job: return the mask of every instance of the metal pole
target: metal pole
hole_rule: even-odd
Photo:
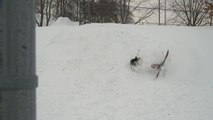
[[[0,22],[0,120],[36,120],[36,88],[38,85],[37,77],[35,74],[35,31],[34,4],[35,6],[34,0],[0,0],[0,17],[1,15]]]

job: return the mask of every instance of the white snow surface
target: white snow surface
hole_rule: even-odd
[[[213,27],[199,27],[143,26],[129,25],[107,24],[90,24],[79,26],[54,26],[41,28],[37,28],[37,73],[39,76],[39,86],[37,90],[37,119],[40,120],[213,120],[213,53],[212,55],[213,47]],[[165,64],[165,67],[158,79],[154,79],[157,72],[150,67],[152,63],[160,63],[163,59],[168,48],[170,52]],[[143,59],[143,65],[141,70],[136,72],[131,70],[129,65],[130,59],[134,58],[140,48],[139,56]]]
[[[56,18],[58,19],[52,23],[51,26],[66,26],[70,25],[71,26],[77,26],[80,24],[78,22],[74,22],[69,19],[70,18],[64,17],[58,17],[60,18]]]

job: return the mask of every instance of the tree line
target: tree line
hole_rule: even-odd
[[[204,25],[208,23],[209,23],[211,27],[212,23],[213,13],[213,1],[203,0],[173,0],[172,5],[171,5],[174,11],[175,11],[176,17],[173,19],[177,20],[174,22],[178,22],[180,23],[189,26],[197,26]]]
[[[38,26],[48,26],[51,20],[52,19],[56,19],[59,17],[67,17],[73,21],[77,21],[81,24],[90,23],[90,22],[99,23],[109,23],[136,24],[149,17],[154,14],[154,10],[162,8],[163,0],[159,0],[159,3],[153,4],[149,6],[154,9],[147,9],[142,11],[138,19],[135,19],[134,12],[138,10],[143,5],[148,3],[153,0],[139,0],[136,2],[133,0],[36,0],[36,22]],[[213,13],[213,1],[209,0],[169,0],[170,4],[169,8],[171,8],[174,12],[175,16],[172,21],[179,23],[183,25],[192,26],[198,26],[208,24],[212,25]]]

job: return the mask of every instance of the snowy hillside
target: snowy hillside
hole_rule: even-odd
[[[78,22],[74,22],[69,19],[70,18],[64,17],[59,17],[58,19],[51,24],[51,26],[63,26],[61,25],[67,26],[71,25],[72,26],[77,26],[80,24]]]
[[[37,28],[37,72],[39,76],[39,85],[37,93],[37,108],[38,120],[212,120],[213,118],[213,60],[213,39],[213,28],[207,27],[170,27],[148,26],[122,25],[112,24],[92,24],[80,26],[54,26],[42,28]],[[164,72],[161,73],[158,79],[154,80],[156,73],[150,66],[153,63],[158,63],[162,61],[168,48],[170,53],[165,64]],[[141,70],[137,72],[132,71],[129,65],[130,59],[134,58],[140,48],[140,55],[144,62]]]

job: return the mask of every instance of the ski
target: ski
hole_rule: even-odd
[[[157,74],[155,78],[156,80],[160,74],[160,73],[162,69],[161,68],[164,64],[168,56],[169,52],[169,50],[167,50],[166,56],[165,56],[163,61],[159,64],[152,64],[152,66],[151,67],[158,70]]]

